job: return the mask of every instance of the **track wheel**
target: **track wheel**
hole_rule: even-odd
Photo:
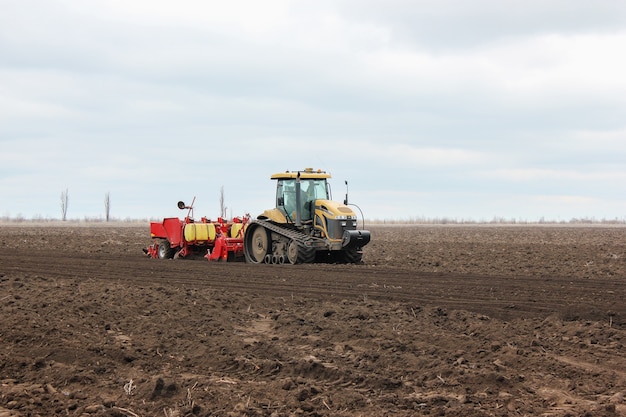
[[[294,264],[298,263],[298,257],[300,250],[299,251],[299,246],[296,240],[291,240],[288,245],[287,250],[287,258],[289,262],[289,263]]]
[[[158,255],[159,259],[170,259],[174,257],[175,251],[171,246],[169,241],[165,239],[162,239],[159,244],[158,247]]]
[[[245,250],[246,260],[251,263],[259,263],[264,262],[265,257],[269,252],[269,238],[267,230],[264,227],[256,225],[253,229],[246,232],[244,250]]]

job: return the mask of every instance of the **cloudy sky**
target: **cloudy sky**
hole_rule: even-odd
[[[589,218],[626,220],[626,2],[610,0],[472,0],[395,0],[237,1],[177,0],[0,0],[0,217],[61,218],[60,193],[69,191],[68,219],[104,217],[104,197],[109,193],[113,218],[156,218],[181,215],[175,202],[196,198],[195,215],[218,216],[221,186],[230,215],[257,214],[274,204],[275,184],[268,178],[275,172],[313,167],[331,171],[334,199],[342,200],[348,179],[351,200],[371,219],[437,218],[490,220],[495,217],[521,220]]]

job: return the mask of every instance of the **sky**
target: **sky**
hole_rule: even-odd
[[[0,0],[0,217],[61,219],[61,195],[67,190],[69,219],[105,218],[105,195],[109,195],[111,218],[138,219],[184,216],[175,203],[195,201],[194,216],[218,217],[222,189],[228,216],[256,215],[275,205],[275,183],[269,178],[273,173],[310,167],[330,171],[333,199],[343,200],[348,180],[349,202],[356,204],[366,219],[536,220],[626,219],[626,2],[611,0],[435,0],[214,1],[210,0]]]

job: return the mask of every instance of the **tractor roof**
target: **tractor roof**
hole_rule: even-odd
[[[279,173],[273,174],[270,179],[293,179],[297,178],[298,173],[300,173],[300,178],[305,179],[320,179],[331,178],[331,174],[319,169],[315,171],[311,168],[305,168],[305,170],[299,171],[287,171]]]

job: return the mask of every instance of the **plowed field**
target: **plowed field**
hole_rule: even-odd
[[[141,249],[150,243],[148,225],[71,223],[65,224],[1,224],[0,228],[0,416],[390,416],[626,416],[626,227],[508,226],[373,226],[371,244],[366,247],[363,265],[249,265],[245,263],[211,263],[201,259],[155,260],[146,258]]]

